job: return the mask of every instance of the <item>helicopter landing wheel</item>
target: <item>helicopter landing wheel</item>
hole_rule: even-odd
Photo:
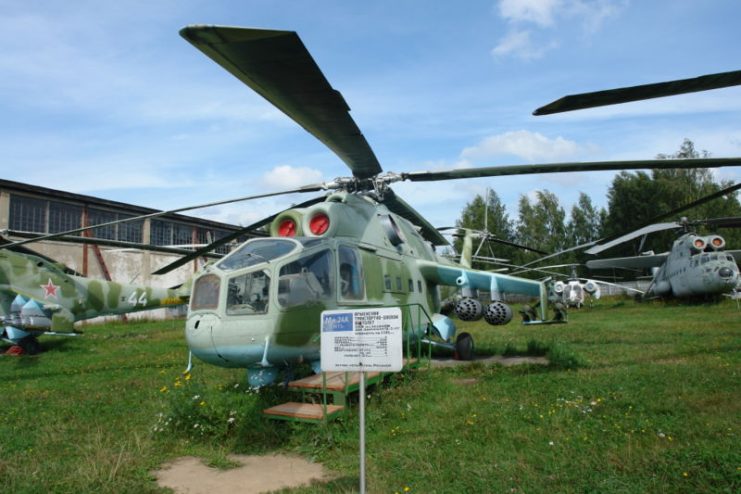
[[[35,355],[41,352],[41,346],[36,337],[28,335],[24,337],[18,342],[18,346],[20,346],[26,354],[31,355]]]
[[[459,334],[456,340],[455,347],[455,359],[459,360],[468,361],[473,359],[474,353],[474,343],[473,338],[468,332],[464,332]]]

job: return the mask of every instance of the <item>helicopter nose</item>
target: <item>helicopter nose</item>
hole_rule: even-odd
[[[190,351],[201,360],[218,365],[222,361],[214,347],[212,337],[212,332],[219,329],[221,322],[220,318],[214,314],[207,313],[205,314],[197,314],[188,318],[185,327],[185,339]]]
[[[731,268],[727,267],[722,267],[724,268],[719,269],[718,274],[720,277],[725,279],[730,278],[733,276],[733,271]]]

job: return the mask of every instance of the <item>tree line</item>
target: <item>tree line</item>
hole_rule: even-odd
[[[491,190],[485,197],[478,195],[467,204],[456,223],[458,227],[485,230],[499,239],[551,253],[555,253],[609,236],[628,233],[644,225],[657,215],[671,211],[729,186],[732,182],[716,181],[710,169],[695,168],[691,169],[656,169],[649,172],[621,172],[616,175],[607,192],[607,208],[597,208],[586,193],[580,191],[577,203],[573,205],[568,215],[555,194],[547,190],[536,191],[533,199],[523,194],[519,199],[517,217],[512,219],[496,192]],[[695,220],[723,217],[741,216],[741,205],[735,192],[685,211],[679,215]],[[676,233],[668,231],[650,234],[643,243],[638,240],[614,247],[603,255],[611,257],[636,255],[646,251],[663,252],[669,249]],[[479,254],[509,259],[512,264],[521,265],[542,256],[517,247],[496,243],[483,250]],[[706,151],[698,151],[691,140],[685,139],[678,151],[671,155],[659,154],[656,159],[704,158],[711,155]],[[547,262],[548,264],[583,263],[587,257],[581,249],[565,253]],[[741,248],[741,231],[727,229],[716,233],[723,235],[729,248]],[[698,234],[710,233],[705,226],[697,226]],[[491,269],[491,265],[477,263],[476,268]],[[681,220],[677,217],[661,220],[667,222]],[[460,239],[455,246],[460,252]]]

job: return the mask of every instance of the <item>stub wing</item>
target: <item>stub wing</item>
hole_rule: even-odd
[[[505,293],[518,294],[535,297],[540,297],[545,291],[544,284],[538,281],[512,276],[439,263],[428,261],[418,260],[421,274],[429,281],[442,285],[488,291],[495,293],[501,292]]]
[[[741,263],[741,250],[726,250],[725,252],[733,256],[736,262],[737,263]]]
[[[590,270],[595,269],[628,268],[626,269],[646,269],[661,266],[666,260],[668,253],[618,258],[600,259],[587,261],[586,265]]]

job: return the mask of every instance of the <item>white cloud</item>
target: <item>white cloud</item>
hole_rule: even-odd
[[[323,178],[322,172],[318,170],[306,167],[293,167],[289,165],[279,165],[270,170],[263,175],[262,180],[266,186],[277,189],[277,191],[296,188],[302,186],[322,182]]]
[[[558,45],[562,32],[552,29],[569,30],[576,30],[566,24],[570,21],[580,23],[582,31],[587,35],[592,35],[600,29],[605,20],[618,14],[626,4],[625,0],[500,0],[498,7],[499,15],[511,25],[511,30],[500,40],[492,51],[493,56],[514,56],[527,60],[538,58]],[[536,35],[547,29],[551,29],[546,38]],[[524,30],[523,26],[535,27],[538,31]]]
[[[492,49],[491,53],[495,56],[501,57],[511,55],[522,59],[529,60],[541,58],[545,53],[556,46],[556,42],[551,42],[545,46],[537,43],[532,40],[530,31],[524,30],[515,30],[510,32]]]
[[[616,15],[625,7],[627,2],[623,0],[616,1],[612,0],[586,1],[584,0],[573,0],[568,3],[564,14],[581,20],[583,30],[588,34],[592,34],[598,31],[606,19]]]
[[[531,162],[536,161],[558,161],[578,155],[583,150],[576,143],[559,136],[554,139],[549,138],[539,133],[524,130],[520,130],[487,137],[474,146],[465,148],[461,153],[461,159],[468,162],[479,162],[499,156],[508,155],[519,157]]]
[[[501,16],[508,21],[523,22],[532,22],[541,26],[548,26],[552,25],[554,18],[554,10],[563,3],[559,0],[501,0],[499,4],[499,12]]]

